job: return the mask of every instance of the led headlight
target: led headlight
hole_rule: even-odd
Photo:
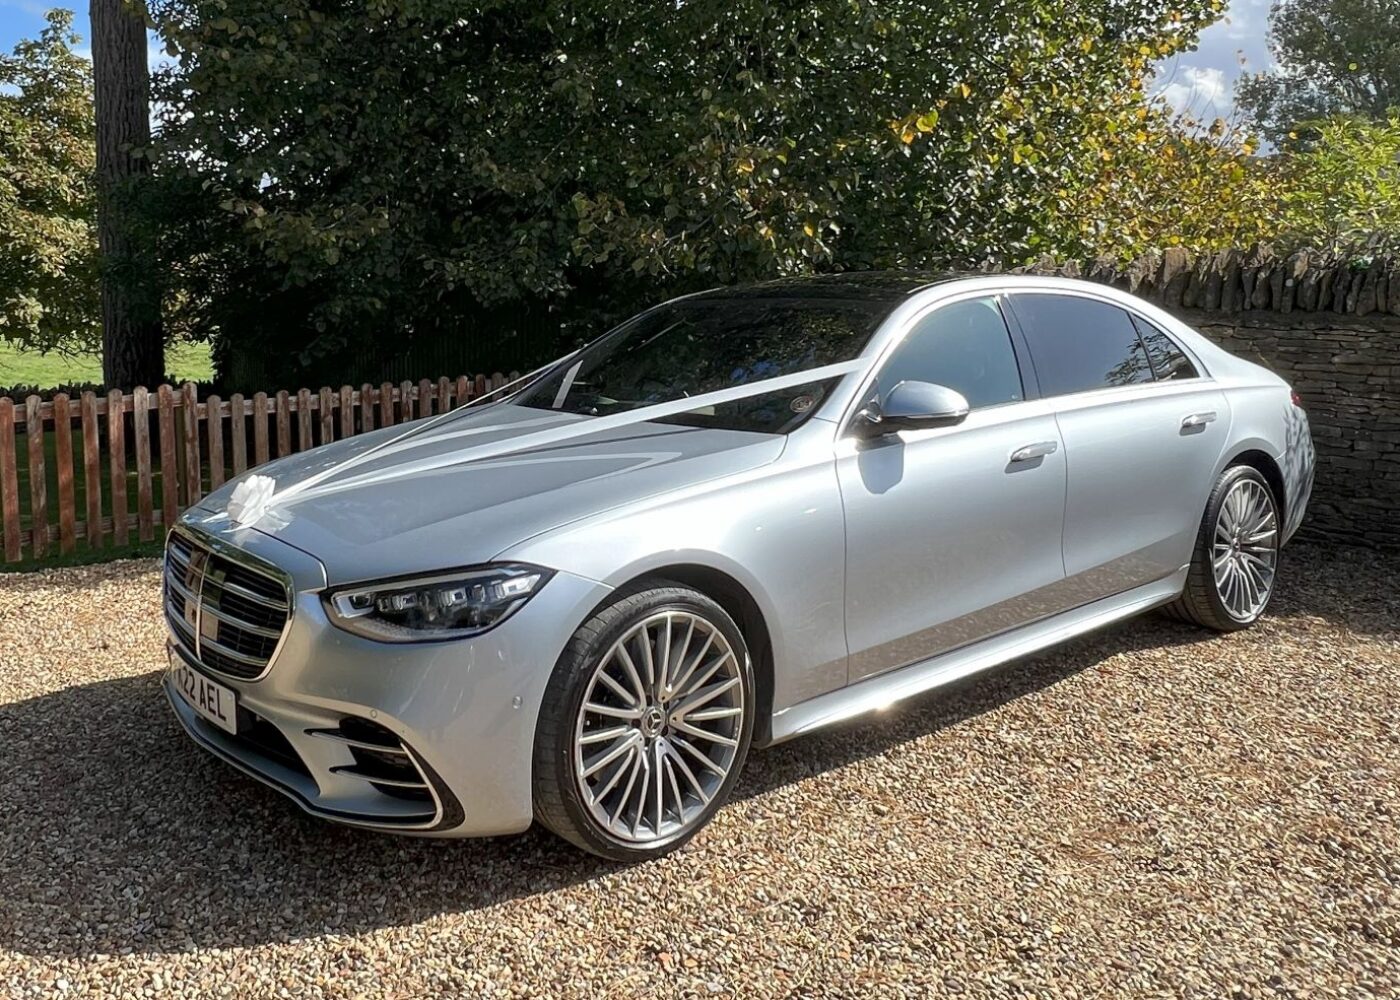
[[[331,620],[340,627],[376,640],[396,642],[430,641],[460,638],[478,634],[499,624],[525,604],[553,574],[550,570],[524,564],[499,564],[417,578],[391,581],[331,591],[324,601]]]

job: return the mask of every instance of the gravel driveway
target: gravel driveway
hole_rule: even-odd
[[[873,719],[752,756],[735,800],[686,852],[627,870],[583,856],[541,832],[495,841],[421,842],[349,831],[304,818],[288,801],[197,751],[170,720],[156,681],[162,646],[156,563],[143,561],[0,578],[0,996],[319,996],[634,995],[762,996],[909,995],[1293,997],[1400,996],[1400,563],[1356,551],[1290,550],[1274,614],[1251,632],[1221,639],[1157,617],[1126,624]]]

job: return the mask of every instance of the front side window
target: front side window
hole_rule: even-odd
[[[1154,325],[1138,316],[1132,316],[1133,321],[1137,328],[1147,352],[1155,377],[1159,380],[1170,380],[1196,378],[1198,373],[1195,367],[1186,355],[1166,333]]]
[[[1043,396],[1053,396],[1154,381],[1152,365],[1127,312],[1111,304],[1077,296],[1037,293],[1017,293],[1013,298],[1014,311],[1023,324]]]
[[[964,396],[972,407],[985,407],[1024,399],[1021,377],[1009,332],[996,299],[987,297],[957,302],[937,309],[918,323],[886,361],[878,376],[878,389],[882,396],[900,382],[908,380],[936,383],[956,390]]]
[[[515,401],[519,405],[587,415],[606,415],[707,393],[856,358],[891,307],[887,302],[791,297],[704,297],[674,301],[626,322],[552,374],[526,389]],[[830,379],[664,419],[689,425],[785,434],[806,419],[836,384]]]

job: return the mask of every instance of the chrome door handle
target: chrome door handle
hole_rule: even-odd
[[[1181,427],[1185,429],[1203,426],[1217,420],[1217,413],[1214,411],[1204,411],[1191,414],[1183,418],[1181,422]]]
[[[1013,463],[1026,462],[1052,454],[1057,451],[1058,441],[1041,441],[1021,447],[1011,453],[1009,460]]]

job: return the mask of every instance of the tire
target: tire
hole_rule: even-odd
[[[1198,532],[1182,597],[1163,609],[1172,616],[1222,633],[1246,629],[1261,617],[1273,595],[1279,563],[1281,527],[1276,498],[1266,479],[1250,466],[1234,466],[1224,471],[1212,490]],[[1216,570],[1217,559],[1223,562],[1223,580]]]
[[[755,708],[753,669],[741,631],[715,601],[697,591],[668,581],[651,581],[621,593],[577,630],[559,658],[546,689],[537,726],[533,774],[534,815],[547,828],[586,851],[614,861],[632,863],[662,856],[682,846],[706,825],[731,792],[744,763],[751,741]]]

